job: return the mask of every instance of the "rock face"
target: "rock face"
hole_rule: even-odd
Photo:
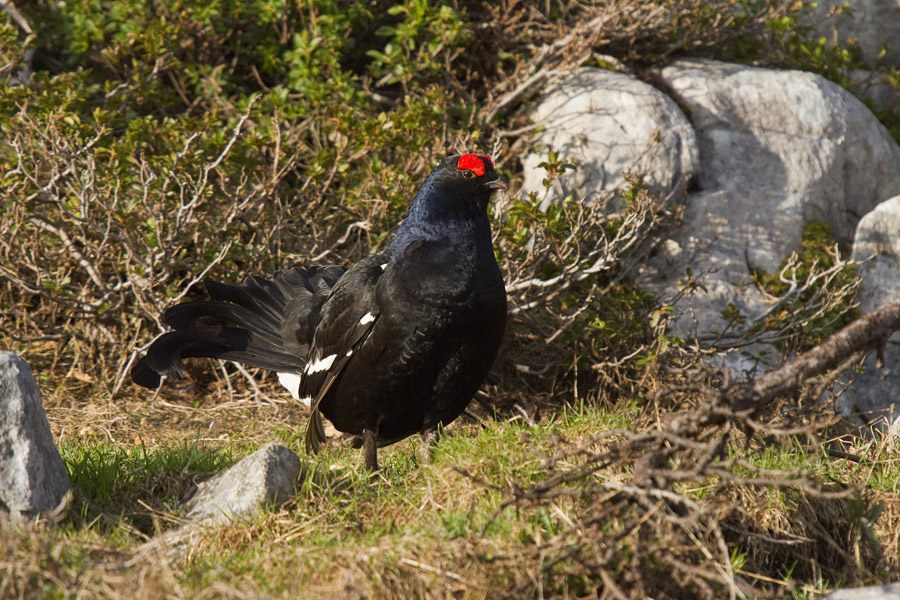
[[[890,303],[900,302],[900,195],[883,202],[859,221],[853,248],[852,259],[859,262],[859,273],[862,283],[859,295],[861,310],[868,312]],[[877,368],[875,355],[870,355],[866,359],[863,372],[856,375],[856,382],[846,388],[838,398],[836,408],[841,414],[859,416],[863,421],[872,422],[883,417],[894,434],[900,427],[900,407],[895,406],[900,399],[896,393],[900,388],[900,352],[897,345],[900,336],[894,335],[885,350],[885,368]],[[842,383],[849,383],[846,377]]]
[[[562,176],[547,201],[569,191],[587,199],[622,183],[621,170],[647,171],[647,181],[666,192],[679,192],[688,179],[694,180],[682,200],[685,204],[683,223],[645,266],[640,283],[663,297],[679,290],[688,268],[696,275],[705,273],[704,288],[674,307],[683,314],[674,325],[676,335],[708,342],[719,339],[727,324],[721,313],[732,304],[750,322],[764,314],[773,304],[753,283],[756,270],[777,273],[785,258],[799,247],[806,226],[814,220],[829,224],[837,241],[849,248],[860,219],[883,201],[900,193],[900,148],[866,106],[841,87],[815,74],[749,67],[705,60],[682,60],[657,72],[662,92],[626,74],[581,68],[568,80],[552,88],[531,112],[534,122],[546,126],[537,143],[542,151],[525,160],[526,191],[542,190],[543,169],[536,167],[554,149],[562,160],[581,163],[581,172]],[[720,361],[742,372],[762,365],[756,362],[763,353],[775,363],[781,361],[778,349],[763,344],[737,349]]]
[[[4,514],[13,522],[24,521],[55,509],[71,486],[65,466],[58,451],[53,442],[52,436],[41,401],[39,389],[26,362],[13,353],[0,353],[0,514]]]
[[[276,444],[268,444],[229,469],[200,484],[196,492],[184,505],[185,519],[195,522],[223,523],[240,518],[246,518],[259,512],[263,506],[282,504],[294,495],[296,483],[301,471],[300,461],[296,454],[287,447]]]
[[[568,79],[550,89],[535,108],[531,116],[534,122],[545,126],[538,140],[540,151],[526,158],[524,164],[524,192],[536,191],[541,198],[545,190],[542,182],[547,172],[538,165],[548,159],[549,152],[553,151],[578,164],[578,170],[558,181],[543,200],[542,210],[554,200],[573,193],[577,199],[601,191],[613,190],[624,184],[623,171],[629,170],[645,175],[647,183],[666,192],[683,191],[698,168],[697,145],[693,129],[675,102],[655,88],[629,75],[593,68],[581,68]]]
[[[697,176],[698,190],[687,197],[684,227],[673,235],[674,246],[647,271],[657,290],[672,289],[677,281],[666,273],[682,273],[688,265],[695,273],[711,270],[705,281],[708,291],[694,296],[678,308],[690,310],[675,326],[679,335],[713,340],[725,325],[720,315],[730,302],[751,319],[761,314],[772,304],[750,283],[753,270],[775,273],[786,256],[798,248],[805,227],[812,219],[829,223],[837,241],[849,246],[859,218],[883,200],[900,192],[900,149],[880,123],[862,103],[840,87],[814,74],[754,68],[708,61],[679,61],[659,73],[686,111],[697,132],[701,165]],[[743,370],[751,365],[737,356],[729,365]],[[767,355],[777,357],[779,353],[770,347]]]

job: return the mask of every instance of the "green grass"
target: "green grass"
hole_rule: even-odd
[[[214,450],[200,447],[195,443],[186,441],[179,446],[151,448],[144,446],[125,448],[105,442],[64,444],[59,449],[67,467],[75,493],[75,503],[72,509],[75,524],[95,522],[101,516],[109,518],[116,514],[145,530],[150,525],[139,516],[147,512],[138,503],[142,501],[160,510],[175,510],[180,496],[186,492],[194,478],[207,476],[230,466],[235,462],[233,447]]]
[[[517,421],[456,422],[427,453],[414,438],[381,450],[382,470],[373,476],[362,469],[359,451],[344,443],[329,443],[316,458],[302,454],[302,436],[280,423],[272,428],[271,439],[285,443],[300,455],[305,469],[293,500],[247,520],[202,529],[181,553],[139,552],[146,542],[178,527],[178,500],[198,481],[228,467],[258,448],[242,440],[211,444],[192,439],[151,447],[129,447],[96,440],[63,442],[60,447],[76,492],[69,514],[59,526],[20,531],[0,541],[0,564],[14,588],[36,598],[70,598],[81,588],[94,597],[157,597],[173,589],[172,597],[194,597],[215,586],[217,597],[328,597],[347,589],[377,597],[492,597],[513,590],[531,590],[525,594],[590,593],[600,581],[578,562],[585,534],[614,545],[623,561],[644,560],[648,573],[665,574],[666,566],[644,555],[646,541],[622,531],[628,512],[611,514],[587,532],[581,529],[594,508],[592,495],[605,482],[630,481],[630,463],[618,464],[563,485],[571,494],[501,507],[513,489],[524,490],[558,472],[579,466],[583,456],[558,453],[587,444],[593,452],[603,449],[593,436],[603,432],[636,430],[647,426],[646,405],[636,400],[616,406],[572,405],[533,426]],[[714,478],[677,485],[689,499],[715,506],[730,494],[746,516],[735,525],[774,538],[784,531],[800,536],[814,535],[795,524],[821,511],[819,526],[834,526],[835,536],[852,534],[854,519],[879,516],[882,507],[867,499],[818,504],[797,488],[731,488]],[[878,494],[889,503],[899,476],[900,453],[888,444],[876,440],[853,451],[864,459],[862,463],[829,457],[800,443],[748,444],[743,441],[731,444],[724,461],[744,461],[734,472],[759,478],[775,471],[801,472],[811,480],[860,483],[865,493]],[[820,573],[807,573],[807,562],[779,554],[767,562],[769,548],[733,540],[728,546],[733,566],[770,575],[803,597],[804,590],[828,588]],[[884,510],[882,527],[894,527],[893,511]],[[796,561],[798,568],[785,574],[778,570]],[[733,514],[722,522],[735,524]],[[581,548],[569,556],[566,548]]]
[[[399,586],[413,594],[431,578],[446,579],[434,565],[451,564],[443,571],[461,570],[456,553],[464,546],[481,585],[503,587],[516,578],[513,569],[490,569],[491,561],[515,548],[530,547],[565,528],[566,507],[544,507],[524,512],[510,507],[494,515],[509,485],[526,486],[546,476],[541,462],[560,440],[574,441],[598,431],[623,426],[623,415],[636,414],[636,403],[618,409],[576,408],[533,427],[520,422],[487,421],[480,425],[457,423],[423,457],[418,438],[381,450],[382,469],[374,477],[361,468],[359,451],[342,444],[329,444],[316,458],[302,455],[301,436],[279,428],[274,436],[300,454],[306,469],[295,498],[281,509],[264,513],[248,521],[207,529],[191,555],[175,569],[178,584],[189,598],[216,582],[264,595],[291,596],[339,585],[338,575],[347,564],[368,553],[379,574],[367,586]],[[127,555],[154,535],[178,526],[164,515],[177,512],[179,498],[197,481],[229,466],[256,448],[230,442],[214,447],[187,440],[177,445],[124,447],[104,441],[63,442],[60,448],[76,493],[68,516],[59,528],[44,530],[37,538],[62,549],[53,556],[34,556],[36,573],[57,572],[78,579],[83,572],[103,577],[99,564],[116,561],[117,554]],[[47,581],[36,597],[70,597],[69,593]],[[492,483],[488,487],[473,478]]]

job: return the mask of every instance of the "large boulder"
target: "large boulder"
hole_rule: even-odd
[[[798,248],[805,228],[811,219],[829,223],[837,240],[849,247],[859,219],[882,201],[900,193],[900,150],[886,129],[859,100],[837,85],[811,73],[756,68],[704,60],[684,60],[660,70],[659,76],[686,112],[697,133],[700,156],[696,190],[687,197],[684,225],[675,233],[663,252],[647,266],[646,284],[660,293],[675,288],[686,267],[706,275],[706,291],[700,291],[677,307],[687,311],[676,323],[676,333],[692,338],[715,339],[726,325],[720,314],[731,303],[750,319],[762,315],[771,304],[752,284],[753,270],[776,272],[787,255]],[[742,370],[757,365],[740,352],[728,365]],[[769,357],[778,355],[774,348],[767,348]]]
[[[71,486],[64,463],[54,443],[42,404],[39,390],[27,363],[14,353],[4,352],[0,354],[0,514],[15,523],[35,518],[40,514],[50,512],[58,506]]]
[[[531,119],[543,128],[536,142],[538,151],[524,159],[524,191],[543,196],[546,171],[538,165],[548,160],[550,152],[555,151],[566,161],[576,163],[578,168],[558,180],[549,194],[543,197],[543,210],[552,202],[572,193],[577,198],[589,196],[597,192],[614,190],[624,184],[624,170],[643,174],[647,184],[667,192],[683,191],[698,168],[698,155],[694,131],[675,102],[657,89],[627,74],[586,67],[577,70],[569,77],[549,89],[532,110]]]
[[[698,134],[701,162],[698,182],[701,189],[725,191],[720,214],[729,217],[724,233],[734,233],[752,266],[772,271],[798,245],[805,223],[814,218],[831,224],[836,240],[848,244],[852,241],[858,219],[884,200],[900,192],[900,149],[885,128],[864,104],[843,88],[815,74],[797,71],[764,69],[704,60],[679,61],[659,71],[662,78],[685,109]],[[704,231],[712,235],[723,233],[721,226]]]

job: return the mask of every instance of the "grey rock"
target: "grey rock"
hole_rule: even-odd
[[[295,486],[301,471],[300,458],[284,445],[268,444],[227,470],[200,484],[196,492],[184,505],[184,514],[187,521],[210,523],[225,523],[232,520],[251,517],[266,506],[279,506],[295,495]]]
[[[885,585],[848,589],[843,589],[837,590],[825,597],[825,600],[900,600],[900,584],[895,583]]]
[[[536,192],[542,199],[542,209],[571,193],[577,198],[615,189],[625,184],[623,171],[645,174],[646,183],[667,192],[678,192],[684,189],[698,167],[698,153],[693,129],[675,102],[655,88],[627,74],[586,67],[549,89],[531,112],[532,121],[544,127],[537,141],[539,151],[524,159],[524,192]],[[547,160],[550,151],[556,151],[563,160],[576,163],[578,168],[559,178],[546,196],[543,181],[547,172],[537,165]]]
[[[862,281],[859,295],[861,299],[860,306],[863,311],[869,312],[887,304],[900,302],[900,195],[881,203],[859,221],[851,258],[859,263],[859,274]],[[870,355],[865,359],[863,372],[857,374],[852,386],[850,380],[847,376],[840,381],[846,387],[837,399],[836,408],[840,414],[857,416],[863,424],[872,424],[896,434],[900,423],[900,366],[900,335],[895,334],[886,348],[883,367],[878,369],[876,356]]]
[[[71,486],[64,463],[53,441],[49,425],[42,404],[39,390],[27,363],[14,353],[4,352],[0,354],[0,513],[14,523],[30,520],[41,514],[53,511],[61,502]]]
[[[205,537],[204,530],[209,527],[252,518],[265,508],[279,506],[294,496],[296,484],[301,474],[301,462],[297,455],[287,447],[273,443],[265,446],[228,469],[199,484],[191,497],[183,503],[182,513],[186,522],[180,527],[167,531],[144,544],[136,550],[135,555],[161,554],[173,561],[180,560]]]
[[[660,76],[686,112],[697,133],[701,161],[696,180],[699,189],[687,196],[684,225],[673,234],[673,243],[646,265],[644,284],[662,295],[675,289],[688,266],[696,274],[707,272],[703,290],[675,307],[687,311],[674,325],[677,335],[713,341],[725,327],[721,314],[730,301],[751,320],[763,314],[772,304],[751,284],[754,269],[777,272],[784,258],[799,247],[805,226],[811,219],[829,223],[838,242],[850,245],[859,219],[882,201],[900,193],[900,148],[866,106],[841,87],[814,74],[748,67],[704,60],[684,60],[660,70]],[[737,352],[727,365],[742,371],[757,366],[756,360]],[[753,349],[777,358],[777,350],[764,346]]]
[[[859,221],[853,246],[852,259],[860,263],[859,272],[862,279],[861,296],[861,309],[867,312],[887,304],[900,301],[900,196],[896,196],[881,203]]]
[[[817,75],[799,71],[764,69],[704,60],[684,60],[660,70],[661,77],[686,109],[699,138],[701,165],[699,180],[700,189],[725,191],[724,204],[719,212],[728,217],[727,229],[737,229],[742,237],[757,246],[741,243],[752,265],[774,270],[784,255],[796,248],[806,221],[816,219],[830,223],[839,242],[851,243],[858,219],[884,200],[900,193],[900,149],[887,130],[864,104],[843,88]]]

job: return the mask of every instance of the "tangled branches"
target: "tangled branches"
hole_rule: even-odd
[[[633,269],[646,255],[652,243],[651,235],[664,220],[666,202],[642,191],[623,214],[608,212],[614,196],[608,195],[590,202],[578,201],[552,207],[543,228],[535,228],[527,243],[525,257],[514,266],[506,286],[513,316],[549,302],[588,279],[600,275],[609,275],[607,287],[633,273]],[[548,277],[537,277],[534,275],[548,265],[558,266],[558,273]],[[560,223],[564,230],[552,226]]]
[[[544,389],[555,387],[562,374],[585,373],[592,379],[581,383],[595,389],[594,383],[601,378],[603,388],[630,389],[639,377],[634,377],[635,358],[654,356],[665,343],[666,317],[657,300],[634,283],[637,270],[657,243],[660,231],[672,218],[670,198],[646,190],[637,178],[630,178],[631,188],[577,200],[570,197],[541,209],[541,199],[534,194],[497,206],[497,217],[501,225],[495,236],[508,293],[511,338],[505,364],[514,367],[507,380],[540,375]],[[562,385],[574,385],[570,379]]]
[[[857,313],[859,303],[856,297],[861,282],[856,273],[856,266],[854,261],[841,257],[838,245],[823,249],[825,261],[815,260],[805,265],[798,252],[793,252],[779,271],[771,277],[777,296],[759,284],[759,289],[771,303],[765,311],[747,320],[734,320],[721,332],[714,336],[701,337],[699,341],[721,350],[746,346],[757,343],[791,343],[796,346],[799,338],[815,338],[823,332],[833,331]]]
[[[0,332],[40,353],[40,342],[54,342],[56,364],[67,345],[73,354],[65,363],[82,377],[114,373],[120,382],[129,346],[142,337],[146,325],[156,323],[165,301],[156,291],[165,288],[184,294],[229,254],[233,241],[226,239],[214,249],[200,235],[215,241],[238,226],[265,218],[264,187],[245,177],[239,182],[227,182],[218,169],[242,134],[251,109],[252,101],[217,154],[206,157],[199,134],[189,135],[167,165],[153,164],[143,156],[115,157],[97,150],[99,142],[111,133],[102,127],[75,131],[63,122],[43,127],[22,111],[7,143],[17,162],[3,177],[11,184],[4,191],[8,208],[0,217],[0,296],[5,306]],[[214,224],[202,220],[199,215],[210,212],[218,214]],[[120,162],[139,165],[139,169],[120,168]],[[200,160],[200,169],[183,168]]]
[[[735,38],[765,31],[767,21],[788,11],[791,3],[780,1],[742,5],[736,11],[734,3],[718,1],[712,3],[684,0],[663,4],[652,3],[638,4],[626,0],[598,3],[564,0],[540,6],[518,0],[505,0],[497,3],[482,3],[474,9],[487,14],[483,27],[497,33],[477,40],[475,57],[494,55],[496,46],[502,44],[505,55],[516,60],[480,60],[481,65],[496,65],[500,73],[493,74],[497,81],[484,101],[478,117],[483,123],[491,123],[501,115],[514,114],[517,108],[559,77],[591,60],[600,51],[616,56],[612,63],[646,64],[686,50],[693,52],[715,47]],[[503,134],[515,138],[522,132],[514,129]]]
[[[509,507],[551,506],[567,516],[560,531],[537,544],[528,556],[507,556],[508,561],[533,561],[536,579],[518,582],[508,597],[517,597],[535,585],[550,591],[580,582],[586,594],[601,598],[704,598],[781,597],[785,590],[785,564],[803,570],[814,564],[833,580],[855,576],[871,578],[882,566],[880,548],[869,527],[878,513],[853,510],[859,491],[797,468],[779,470],[758,459],[772,446],[797,445],[799,439],[819,440],[829,420],[817,415],[815,404],[800,425],[782,428],[770,417],[773,401],[862,352],[882,348],[888,336],[900,328],[900,304],[886,306],[858,320],[823,343],[756,381],[736,383],[725,370],[696,369],[684,385],[667,387],[654,397],[656,403],[675,397],[701,398],[696,404],[643,431],[616,430],[599,433],[576,445],[562,441],[543,460],[544,479],[534,484],[505,487],[509,498],[493,513],[495,518]],[[750,519],[749,512],[783,510],[785,518]],[[749,457],[738,457],[733,451],[736,443],[750,450]],[[614,476],[630,469],[631,477]],[[822,452],[820,444],[810,451]]]

